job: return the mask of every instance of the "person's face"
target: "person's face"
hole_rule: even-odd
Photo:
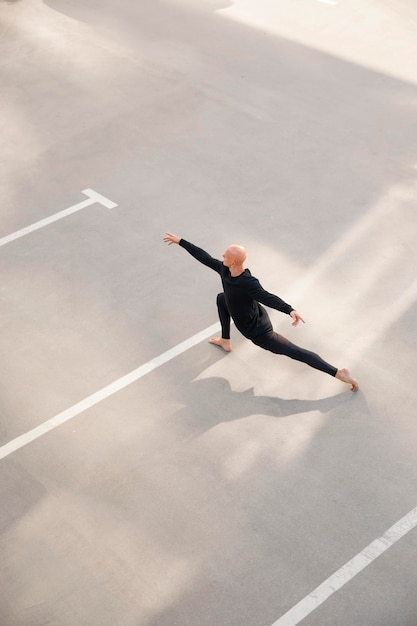
[[[230,268],[233,262],[233,258],[231,253],[228,248],[224,253],[223,256],[223,263],[226,267]]]

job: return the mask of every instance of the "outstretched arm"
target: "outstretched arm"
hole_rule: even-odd
[[[187,252],[201,263],[207,266],[217,272],[220,273],[222,266],[222,261],[215,259],[204,250],[194,245],[180,237],[172,233],[167,232],[165,237],[163,239],[168,245],[177,244],[184,248]]]
[[[249,288],[249,294],[257,301],[265,305],[290,315],[293,320],[292,325],[296,326],[301,322],[305,323],[305,321],[299,313],[293,309],[293,307],[274,294],[266,291],[255,277],[251,277],[251,280]]]

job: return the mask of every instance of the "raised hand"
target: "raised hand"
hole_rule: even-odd
[[[179,242],[181,238],[176,235],[172,233],[167,232],[165,238],[164,236],[163,241],[167,243],[169,245],[175,244],[179,244]]]

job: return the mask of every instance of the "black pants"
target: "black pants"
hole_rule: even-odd
[[[284,337],[274,331],[271,325],[271,330],[260,336],[254,338],[248,337],[254,344],[264,349],[274,353],[284,355],[295,360],[303,362],[312,367],[333,376],[337,374],[337,368],[324,361],[318,354],[304,349],[294,344]],[[222,338],[226,339],[230,339],[230,329],[231,317],[226,304],[224,294],[220,293],[217,297],[217,305],[222,331]]]

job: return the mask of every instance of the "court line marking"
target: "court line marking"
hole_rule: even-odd
[[[98,203],[110,209],[117,207],[117,204],[91,189],[86,189],[81,192],[89,197],[88,198],[70,207],[32,224],[8,235],[0,239],[0,247],[13,241],[29,234],[82,209],[93,204]]]
[[[50,431],[70,420],[90,408],[113,395],[162,365],[168,362],[219,331],[220,327],[219,321],[209,327],[180,343],[108,385],[67,409],[42,423],[36,427],[17,437],[0,447],[0,460],[8,456],[33,441],[41,437]]]
[[[417,526],[417,506],[392,526],[380,536],[344,565],[286,613],[282,617],[272,624],[272,626],[295,626],[312,612],[333,594],[341,588],[394,544],[411,530]]]

